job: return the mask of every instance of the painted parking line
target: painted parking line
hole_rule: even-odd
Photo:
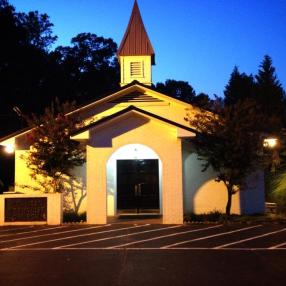
[[[255,225],[250,227],[242,228],[230,231],[220,233],[207,236],[197,238],[183,241],[166,245],[160,248],[164,249],[169,248],[171,248],[180,245],[188,243],[197,241],[206,240],[212,238],[226,235],[239,232],[244,231],[255,228],[263,226],[261,225]]]
[[[60,234],[70,233],[73,232],[77,232],[87,230],[100,228],[103,226],[94,226],[92,227],[88,227],[79,229],[63,231],[50,233],[48,234],[36,235],[24,237],[12,239],[4,240],[0,240],[0,244],[3,243],[8,242],[12,242],[16,241],[29,239],[36,238],[44,237],[49,236]],[[107,225],[105,226],[109,226],[111,225]],[[50,229],[52,229],[51,227]]]
[[[79,245],[86,244],[90,243],[103,241],[110,240],[118,238],[128,237],[140,234],[149,233],[161,230],[166,229],[166,227],[162,227],[164,228],[148,230],[144,231],[137,232],[128,234],[115,236],[111,237],[109,237],[98,239],[87,241],[76,243],[71,244],[58,247],[52,248],[55,249],[63,249],[69,247],[71,247]],[[184,225],[180,225],[176,226],[171,227],[173,228],[176,228],[181,227]],[[107,250],[110,247],[106,247]]]
[[[128,237],[136,235],[158,231],[158,229],[154,229],[156,230],[150,230],[133,233],[129,234],[116,236],[112,237],[105,238],[93,240],[77,243],[67,245],[59,247],[57,247],[54,249],[73,247],[79,245],[91,243],[96,242],[104,241],[112,239],[127,237]],[[186,233],[198,231],[202,230],[204,229],[201,229],[197,230],[193,230],[184,232],[180,232],[167,235],[164,237],[169,236],[173,236]],[[115,247],[107,247],[104,249],[112,249]],[[209,227],[210,228],[220,227],[222,225],[217,226]],[[182,225],[181,225],[177,227],[182,227]],[[206,229],[208,228],[203,228]],[[160,230],[162,230],[161,228]],[[160,237],[162,237],[161,235]]]
[[[20,245],[12,247],[4,248],[5,249],[12,249],[24,247],[35,245],[52,242],[58,241],[75,238],[81,237],[85,236],[83,237],[94,235],[105,233],[113,232],[118,231],[129,229],[138,228],[146,226],[148,226],[151,224],[147,224],[145,225],[138,225],[131,227],[122,228],[110,230],[104,231],[94,232],[86,234],[82,234],[73,236],[69,236],[61,238],[53,239],[42,241],[31,243]],[[106,225],[94,227],[95,228],[101,228],[109,226],[111,226],[110,224],[108,225]]]
[[[59,226],[57,227],[53,227],[37,230],[26,231],[24,232],[12,233],[8,234],[0,235],[0,238],[10,236],[25,234],[34,233],[46,231],[56,229],[69,227],[67,226]]]
[[[21,230],[32,228],[34,226],[26,226],[28,227],[18,228],[14,228],[4,229],[0,229],[0,233],[5,232],[16,230],[16,231]]]
[[[215,226],[214,226],[192,230],[182,232],[178,232],[166,235],[163,235],[146,239],[134,241],[134,242],[127,243],[114,246],[110,247],[107,248],[111,249],[120,248],[124,247],[141,243],[157,240],[162,239],[167,237],[171,237],[176,236],[183,234],[197,232],[206,230],[220,227],[223,225],[217,225]]]
[[[219,249],[227,247],[233,245],[249,241],[264,237],[265,237],[278,233],[286,231],[286,228],[283,228],[283,229],[276,231],[265,233],[261,235],[259,235],[244,239],[236,241],[230,243],[224,244],[214,247],[214,249]]]
[[[181,225],[177,225],[179,226],[175,226],[165,227],[153,230],[141,232],[141,233],[152,232],[161,231],[177,228],[181,227]],[[107,249],[111,249],[119,247],[124,247],[125,245],[129,245],[134,244],[140,242],[138,241],[134,242],[132,242],[118,245],[109,247],[107,247]],[[140,241],[142,241],[141,239]]]
[[[71,247],[72,248],[65,247],[67,248],[12,248],[0,249],[0,252],[33,252],[44,251],[46,252],[71,251],[75,252],[80,251],[87,251],[85,252],[92,251],[114,251],[118,252],[123,251],[152,251],[156,250],[157,251],[166,251],[170,252],[177,251],[175,252],[196,251],[208,251],[215,252],[219,251],[224,252],[229,252],[233,251],[238,252],[242,252],[240,251],[247,252],[249,251],[254,252],[260,251],[267,252],[280,252],[278,251],[286,252],[286,248],[277,248],[273,249],[267,248],[251,248],[247,247],[243,248],[240,247],[236,248],[226,248],[216,249],[208,247],[175,247],[171,248],[149,247],[142,247],[120,248],[98,247],[75,247],[77,248]]]
[[[285,242],[283,243],[282,243],[269,247],[269,249],[275,249],[279,248],[284,249],[281,247],[286,246],[286,242]]]

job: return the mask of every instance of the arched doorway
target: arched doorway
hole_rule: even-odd
[[[120,214],[162,214],[162,163],[157,153],[147,146],[140,144],[129,144],[121,147],[112,154],[107,162],[107,212],[108,216],[114,216]]]

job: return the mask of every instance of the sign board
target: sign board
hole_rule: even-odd
[[[5,222],[24,222],[47,221],[47,197],[31,197],[27,198],[5,198],[5,213],[4,218]]]

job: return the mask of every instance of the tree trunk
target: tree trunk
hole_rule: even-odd
[[[72,181],[71,183],[71,188],[70,190],[72,198],[73,205],[74,211],[76,215],[78,214],[78,210],[76,201],[76,197],[74,187],[72,184]]]
[[[226,218],[228,219],[230,216],[231,207],[232,203],[232,193],[233,185],[231,184],[229,185],[227,185],[227,192],[228,196],[227,198],[226,213]]]

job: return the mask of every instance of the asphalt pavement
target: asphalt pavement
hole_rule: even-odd
[[[173,285],[286,285],[286,224],[234,224],[226,225],[214,224],[192,225],[110,224],[112,225],[73,225],[51,226],[6,226],[0,228],[0,285],[39,285],[43,286],[51,285]]]

